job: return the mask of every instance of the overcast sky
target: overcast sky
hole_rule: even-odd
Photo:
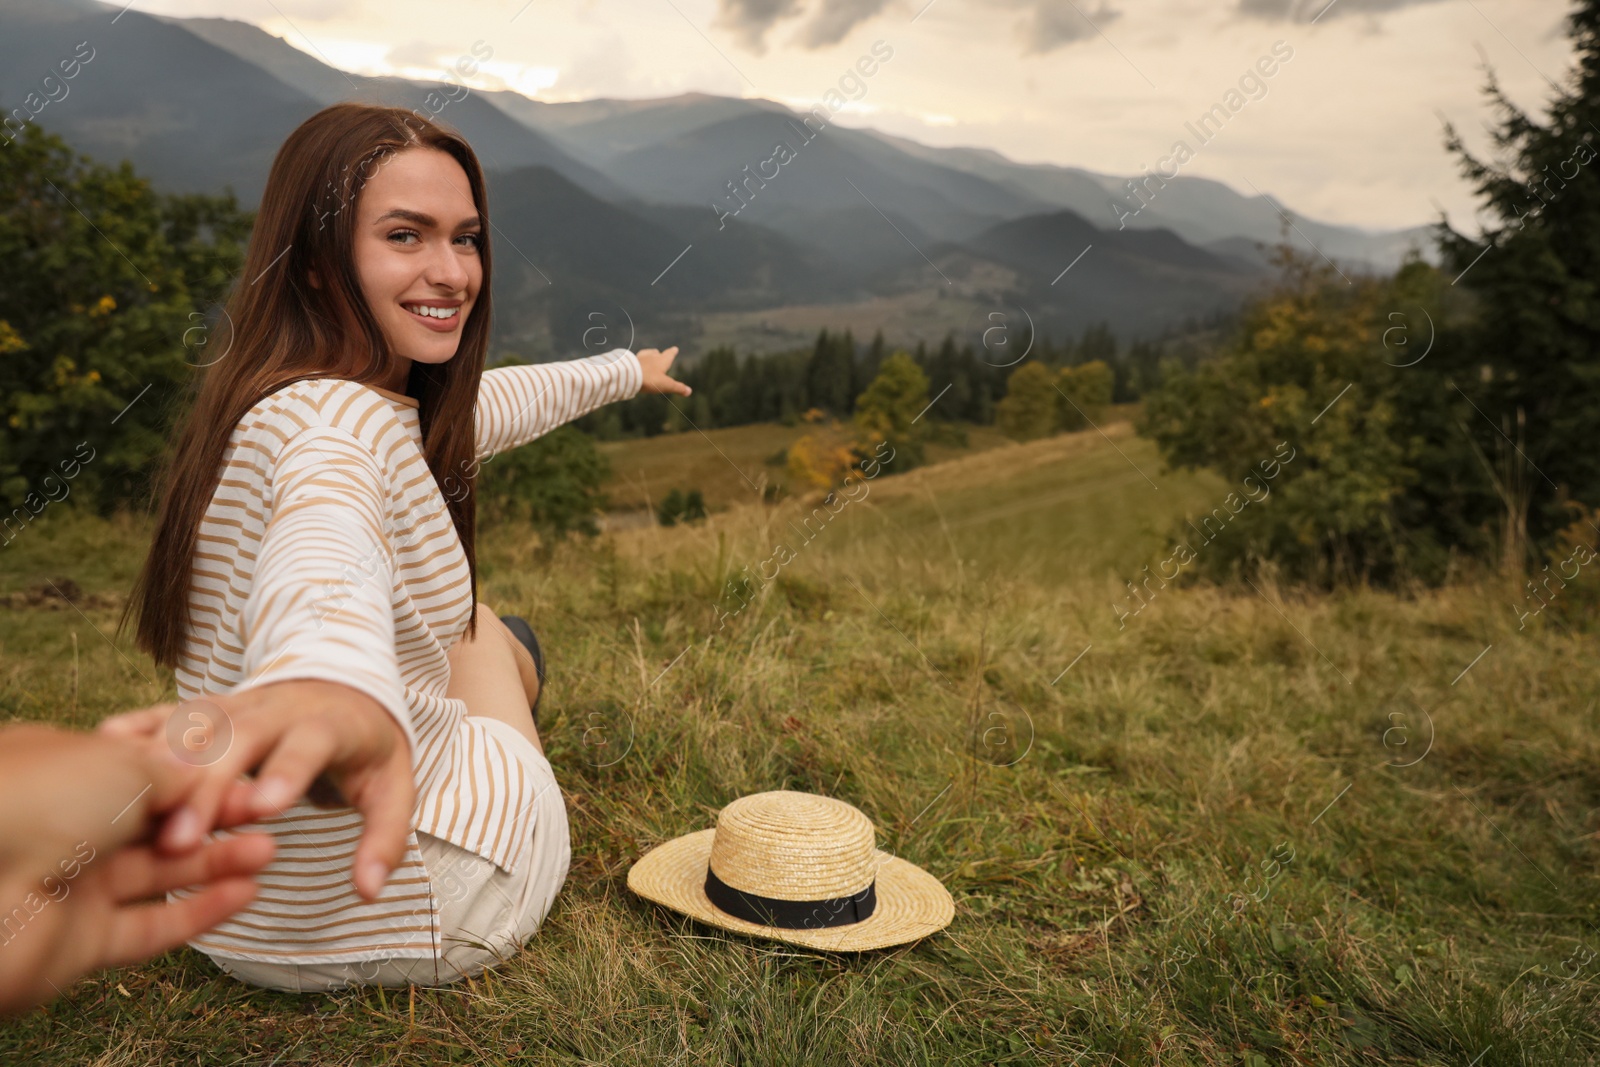
[[[494,50],[480,87],[509,86],[541,100],[666,96],[688,91],[766,97],[804,108],[816,102],[879,39],[895,52],[842,120],[934,144],[990,147],[1016,160],[1074,165],[1122,175],[1155,166],[1181,138],[1198,151],[1182,173],[1212,177],[1248,194],[1256,187],[1313,219],[1371,227],[1428,224],[1442,206],[1459,228],[1471,227],[1476,205],[1441,145],[1441,114],[1484,146],[1483,57],[1518,103],[1538,111],[1549,93],[1547,79],[1564,80],[1572,54],[1561,30],[1568,0],[1120,0],[483,0],[139,0],[139,11],[243,18],[349,71],[437,77],[479,40]],[[1204,147],[1184,129],[1226,94],[1277,43],[1292,54]]]

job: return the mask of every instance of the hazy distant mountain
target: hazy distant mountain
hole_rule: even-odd
[[[282,140],[319,106],[317,100],[172,23],[130,9],[117,16],[118,9],[85,0],[7,0],[0,7],[0,108],[12,109],[84,41],[93,55],[66,85],[67,96],[47,104],[34,121],[63,136],[77,150],[111,164],[125,158],[159,186],[172,190],[220,192],[228,184],[252,203]]]
[[[885,253],[918,257],[918,251],[895,233],[895,226],[916,245],[928,239],[960,240],[1003,220],[1047,207],[983,179],[906,157],[892,158],[856,131],[831,126],[806,129],[795,115],[762,111],[725,119],[623,154],[611,169],[642,199],[695,204],[713,220],[726,212],[742,221],[766,225],[847,263],[881,263]]]
[[[512,117],[546,133],[572,155],[596,167],[609,170],[626,153],[732,118],[765,112],[790,113],[782,105],[759,99],[746,100],[696,93],[652,100],[620,100],[604,99],[557,104],[535,101],[514,92],[485,93],[485,97]]]
[[[592,316],[643,323],[715,309],[763,308],[794,302],[824,302],[847,295],[833,265],[773,232],[735,222],[718,231],[714,217],[691,208],[664,206],[631,211],[596,198],[549,167],[532,167],[487,175],[492,205],[496,317],[502,340],[539,342],[547,338],[570,351],[579,345]]]
[[[1331,257],[1392,269],[1412,247],[1432,250],[1432,235],[1428,226],[1382,232],[1322,223],[1297,214],[1288,206],[1256,196],[1244,196],[1218,181],[1181,175],[1167,183],[1151,182],[1143,202],[1127,186],[1128,179],[1072,167],[1016,163],[987,148],[936,148],[873,130],[866,135],[907,154],[982,177],[1017,192],[1079,213],[1099,227],[1117,228],[1122,220],[1128,229],[1169,229],[1191,243],[1206,245],[1233,239],[1277,245],[1282,238],[1286,223],[1278,207],[1289,214],[1298,230],[1289,228],[1288,239],[1303,250],[1314,248]]]
[[[1169,230],[1103,230],[1074,212],[1060,211],[1004,222],[964,243],[966,248],[1017,273],[1009,299],[1026,308],[1040,325],[1058,336],[1085,321],[1106,320],[1121,336],[1146,336],[1164,326],[1230,309],[1263,280],[1262,267],[1196,247]]]
[[[395,78],[372,78],[340,71],[251,24],[222,18],[163,18],[311,96],[319,106],[349,100],[397,106],[430,114],[464,134],[486,169],[507,169],[529,166],[547,166],[599,196],[616,200],[627,193],[601,172],[571,156],[545,134],[511,117],[476,91],[459,100],[461,90],[452,83],[448,94],[428,99],[439,83]],[[252,192],[251,202],[259,197],[259,187]]]

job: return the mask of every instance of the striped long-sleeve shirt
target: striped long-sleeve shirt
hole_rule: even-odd
[[[524,857],[535,813],[531,785],[499,739],[466,714],[465,702],[447,697],[449,648],[465,633],[471,612],[468,564],[439,485],[425,462],[416,399],[342,379],[320,378],[293,383],[260,400],[233,429],[217,489],[203,519],[193,564],[184,654],[175,674],[180,701],[288,679],[322,679],[350,685],[373,697],[392,714],[410,744],[418,796],[404,858],[376,902],[362,901],[349,881],[363,819],[351,808],[322,809],[303,802],[254,827],[274,834],[278,854],[260,877],[261,892],[252,904],[190,944],[213,955],[273,962],[326,963],[441,955],[437,906],[415,836],[427,831],[512,873]],[[643,377],[633,353],[619,350],[564,363],[496,368],[483,373],[475,413],[475,451],[478,459],[521,445],[601,405],[637,394]]]

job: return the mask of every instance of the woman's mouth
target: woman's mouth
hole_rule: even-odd
[[[423,325],[437,332],[450,332],[456,328],[461,317],[461,305],[445,306],[436,306],[424,304],[402,304],[403,308]]]

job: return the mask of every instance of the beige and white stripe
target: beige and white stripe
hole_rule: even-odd
[[[448,650],[464,634],[471,611],[468,565],[440,488],[424,459],[416,400],[338,378],[294,382],[263,399],[241,420],[229,442],[217,491],[203,519],[193,565],[185,650],[175,675],[180,701],[286,679],[325,679],[357,687],[388,708],[410,741],[419,798],[412,825],[514,873],[533,832],[533,790],[523,765],[459,700],[444,696],[449,680]],[[413,831],[403,861],[376,902],[361,901],[349,880],[362,821],[352,809],[320,809],[303,802],[257,827],[275,834],[278,855],[262,875],[258,900],[191,944],[213,955],[255,960],[329,963],[440,955],[438,908]],[[627,349],[569,362],[491,369],[481,379],[475,417],[477,459],[519,446],[606,403],[635,396],[643,379],[638,361]]]

